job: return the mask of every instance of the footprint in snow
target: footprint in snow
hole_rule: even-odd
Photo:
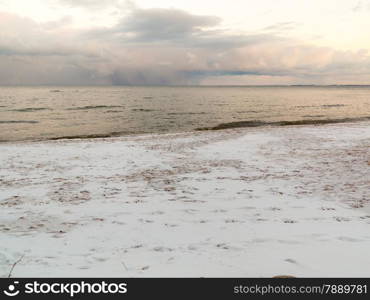
[[[285,259],[285,261],[293,264],[298,264],[297,261],[293,260],[295,259],[287,258],[289,259]]]
[[[361,242],[362,240],[349,237],[348,237],[342,236],[344,237],[338,237],[338,240],[349,242]]]
[[[290,224],[297,223],[297,221],[290,219],[286,219],[282,221],[285,223]]]
[[[339,222],[346,222],[351,221],[351,219],[344,217],[334,217],[335,220]]]

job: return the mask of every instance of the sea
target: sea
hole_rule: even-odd
[[[119,86],[87,87],[83,86],[57,87],[0,87],[0,142],[31,141],[82,138],[95,138],[156,133],[166,133],[205,130],[215,130],[239,127],[274,126],[294,126],[308,124],[319,124],[370,120],[370,86],[231,86],[225,87],[211,86],[177,87],[155,86]]]

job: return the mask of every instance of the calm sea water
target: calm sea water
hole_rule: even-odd
[[[67,137],[91,137],[123,135],[145,133],[176,132],[215,127],[221,124],[236,124],[235,126],[252,126],[256,124],[276,124],[281,121],[313,121],[318,122],[328,120],[344,121],[370,118],[370,87],[55,87],[0,87],[0,141],[40,140]]]

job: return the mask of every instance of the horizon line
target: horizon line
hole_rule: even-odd
[[[370,83],[368,84],[273,84],[243,85],[172,85],[140,84],[131,84],[133,85],[125,84],[120,85],[112,84],[111,85],[105,84],[96,84],[92,85],[84,84],[80,85],[70,84],[27,84],[1,85],[0,83],[0,88],[5,87],[370,87]]]

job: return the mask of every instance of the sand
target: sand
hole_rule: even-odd
[[[67,140],[27,143],[0,144],[0,277],[7,277],[13,265],[12,276],[54,277],[58,276],[81,277],[187,277],[191,276],[220,277],[269,277],[280,275],[323,277],[332,276],[370,276],[370,122],[313,126],[297,126],[233,129],[229,130],[83,140]]]

